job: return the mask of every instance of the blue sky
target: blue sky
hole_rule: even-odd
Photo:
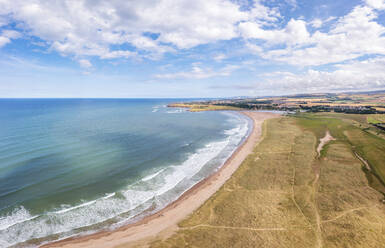
[[[113,0],[109,1],[93,0],[0,0],[0,97],[220,97],[277,95],[310,92],[330,92],[385,89],[385,0],[342,0],[334,1],[277,0],[271,1],[231,0],[163,0],[155,1],[145,0],[135,1]]]

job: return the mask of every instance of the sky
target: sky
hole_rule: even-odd
[[[0,98],[86,97],[117,98],[165,98],[259,96],[327,92],[365,91],[385,89],[385,0],[193,0],[30,0],[0,0]]]

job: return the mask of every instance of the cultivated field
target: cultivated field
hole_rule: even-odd
[[[382,189],[380,179],[383,175],[385,162],[385,141],[372,134],[368,133],[346,121],[330,117],[307,114],[295,117],[284,117],[267,121],[264,126],[264,139],[220,190],[187,219],[180,223],[180,229],[172,236],[162,240],[161,237],[149,245],[153,247],[299,247],[385,247],[385,205],[383,201],[384,195],[376,191]],[[335,139],[324,146],[319,157],[316,151],[320,138],[324,137],[327,129]],[[369,186],[368,178],[372,185],[376,190]]]
[[[229,109],[232,110],[240,109],[259,110],[270,110],[293,111],[324,112],[331,112],[355,114],[385,114],[385,91],[378,91],[376,92],[349,93],[337,94],[333,93],[317,94],[304,94],[287,96],[256,98],[242,98],[226,99],[210,100],[182,103],[170,104],[169,107],[185,107],[190,109],[190,111],[221,110]]]

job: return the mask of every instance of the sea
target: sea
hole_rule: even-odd
[[[107,229],[113,229],[139,220],[145,216],[155,213],[174,201],[190,188],[219,169],[248,135],[252,124],[249,118],[236,112],[226,111],[190,112],[182,108],[169,108],[166,104],[192,99],[0,99],[0,247],[35,247],[41,244],[70,237],[88,234]]]

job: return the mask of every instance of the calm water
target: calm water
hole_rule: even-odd
[[[0,104],[0,248],[22,243],[27,246],[35,246],[39,243],[117,226],[134,221],[163,207],[174,200],[190,187],[218,169],[247,135],[249,120],[237,113],[225,112],[212,112],[190,113],[182,109],[166,108],[166,104],[174,100],[147,100],[44,99],[23,99],[11,100],[1,99]]]

